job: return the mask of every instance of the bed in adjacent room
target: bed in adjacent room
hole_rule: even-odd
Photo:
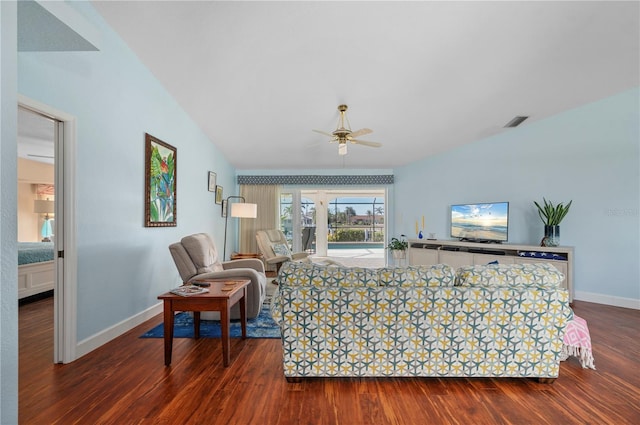
[[[38,294],[46,291],[53,290],[55,279],[54,254],[54,242],[18,242],[18,283],[19,299]]]

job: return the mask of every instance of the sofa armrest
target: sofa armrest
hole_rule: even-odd
[[[256,270],[257,272],[264,273],[265,271],[263,262],[258,259],[249,258],[251,259],[242,259],[223,262],[222,266],[224,270],[228,270],[240,268],[250,268]]]

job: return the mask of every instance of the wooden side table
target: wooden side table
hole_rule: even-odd
[[[223,361],[225,368],[230,364],[230,341],[229,337],[230,315],[230,310],[232,306],[239,302],[241,319],[242,339],[246,339],[246,298],[247,290],[250,280],[246,279],[204,279],[210,284],[208,293],[199,294],[185,297],[168,292],[157,297],[164,302],[164,348],[165,366],[169,366],[171,362],[174,325],[174,312],[179,311],[192,311],[194,315],[194,337],[199,339],[200,331],[200,311],[220,311],[221,334]]]
[[[243,253],[233,252],[230,257],[231,260],[246,259],[253,259],[253,258],[262,260],[263,258],[262,254],[260,253]]]

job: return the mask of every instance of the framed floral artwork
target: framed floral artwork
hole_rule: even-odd
[[[177,149],[172,146],[149,134],[145,134],[145,227],[170,227],[177,226],[176,182],[177,178]]]

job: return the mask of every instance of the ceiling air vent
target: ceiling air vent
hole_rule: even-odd
[[[511,128],[519,126],[520,124],[528,118],[530,118],[527,116],[516,116],[503,127],[507,128]]]

